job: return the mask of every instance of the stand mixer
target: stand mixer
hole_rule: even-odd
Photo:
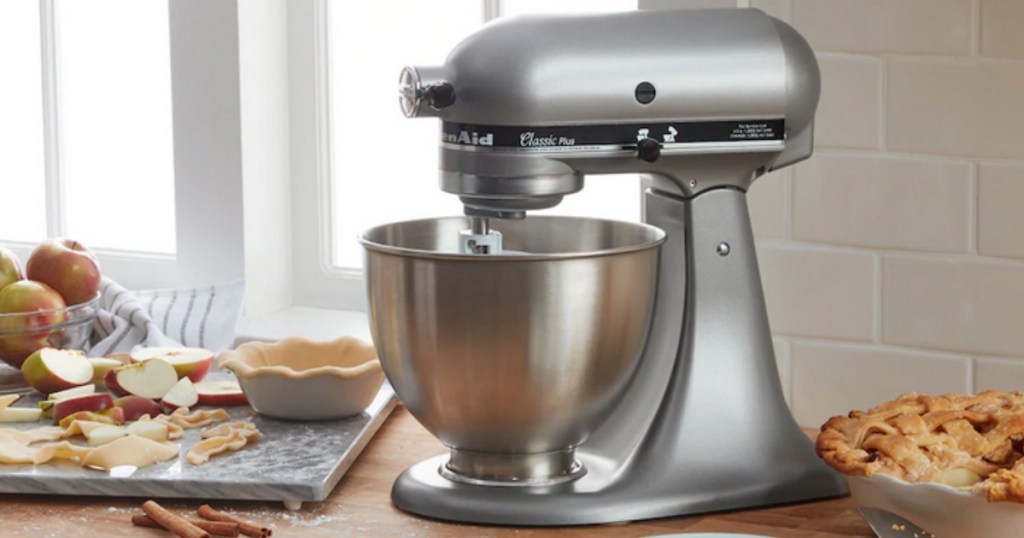
[[[640,11],[606,15],[520,17],[491,23],[459,44],[442,67],[404,69],[400,102],[406,115],[441,118],[440,185],[462,201],[466,216],[381,225],[363,234],[373,337],[389,380],[412,414],[450,449],[450,453],[406,469],[393,486],[392,501],[406,511],[438,519],[509,525],[573,525],[642,519],[802,501],[845,494],[843,480],[814,456],[812,444],[792,418],[781,392],[747,209],[745,194],[755,177],[810,157],[820,78],[814,54],[796,30],[756,9]],[[552,207],[583,187],[585,174],[643,174],[643,224],[572,218],[526,216],[528,211]]]

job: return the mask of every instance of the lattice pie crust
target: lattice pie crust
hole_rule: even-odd
[[[937,482],[985,495],[989,501],[1012,501],[1024,503],[1024,392],[987,391],[976,395],[949,394],[935,397],[913,393],[900,395],[897,399],[883,403],[865,412],[853,411],[847,417],[835,416],[822,425],[816,444],[817,454],[834,468],[846,474],[871,476],[877,473],[892,475],[910,482]]]

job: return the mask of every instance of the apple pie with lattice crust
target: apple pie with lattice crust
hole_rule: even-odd
[[[913,393],[904,394],[893,400],[874,407],[865,412],[853,411],[847,416],[832,417],[823,426],[815,444],[818,455],[834,468],[846,474],[869,476],[879,473],[895,476],[910,482],[937,482],[985,495],[989,501],[1012,501],[1024,503],[1024,392],[985,391],[977,395],[948,394],[934,397]]]

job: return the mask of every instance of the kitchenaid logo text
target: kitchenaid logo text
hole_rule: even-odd
[[[471,133],[464,130],[457,133],[442,133],[442,142],[484,146],[493,146],[493,133],[488,133],[481,136],[475,131]]]
[[[560,136],[549,135],[545,136],[538,136],[533,132],[523,132],[520,136],[520,143],[521,147],[540,147],[563,146],[571,146],[575,145],[575,138]]]

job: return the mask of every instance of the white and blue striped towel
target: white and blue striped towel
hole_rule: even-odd
[[[104,277],[96,318],[87,352],[89,356],[102,356],[117,352],[129,352],[137,346],[175,346],[198,347],[219,351],[232,346],[244,303],[244,281],[193,288],[131,291]]]

